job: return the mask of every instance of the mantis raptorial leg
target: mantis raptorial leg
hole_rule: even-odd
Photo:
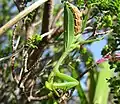
[[[56,64],[53,70],[53,73],[52,71],[49,77],[48,82],[46,82],[46,87],[51,90],[58,89],[66,89],[67,90],[78,85],[79,83],[76,79],[72,78],[72,77],[60,72],[59,69],[59,67],[62,63],[66,57],[69,53],[69,52],[73,50],[76,46],[73,47],[69,49],[66,49],[66,50],[62,55]],[[53,83],[54,77],[55,76],[56,76],[60,78],[62,80],[68,81],[67,82],[59,83],[55,83],[57,82]]]

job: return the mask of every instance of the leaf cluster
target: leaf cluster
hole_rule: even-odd
[[[31,36],[33,37],[29,39],[28,38],[27,45],[28,46],[31,48],[37,48],[37,46],[40,42],[42,39],[42,38],[39,34],[35,34]]]

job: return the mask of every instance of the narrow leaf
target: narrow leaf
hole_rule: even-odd
[[[64,47],[66,51],[69,47],[70,47],[73,42],[74,38],[74,17],[72,12],[69,8],[69,7],[65,1],[64,6]]]
[[[109,69],[109,65],[108,62],[103,62],[105,63],[101,63],[100,66],[100,72],[98,78],[98,80],[95,92],[94,100],[94,104],[107,104],[108,102],[109,90],[110,90],[108,86],[107,80],[106,79],[111,77],[113,75],[113,71]]]

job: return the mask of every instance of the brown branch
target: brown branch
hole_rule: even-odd
[[[42,34],[49,31],[50,27],[50,24],[52,13],[53,0],[47,0],[49,1],[45,2],[44,6],[44,10],[42,24]]]
[[[17,22],[23,18],[31,12],[37,8],[42,4],[48,0],[39,0],[35,2],[35,3],[28,7],[24,10],[21,12],[16,16],[5,24],[5,25],[0,28],[0,36],[5,32],[12,26],[17,23]]]

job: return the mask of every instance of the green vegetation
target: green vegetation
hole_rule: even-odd
[[[59,4],[54,5],[53,0],[1,0],[0,3],[0,70],[0,103],[3,104],[67,104],[71,104],[71,102],[75,104],[114,104],[112,103],[119,104],[120,102],[120,72],[119,68],[120,64],[120,56],[119,52],[120,48],[120,38],[120,0],[65,0],[61,0]],[[107,43],[104,47],[101,52],[102,58],[96,61],[94,59],[94,53],[87,47],[98,41],[104,40],[103,39],[107,41]],[[84,87],[81,85],[85,85]]]

